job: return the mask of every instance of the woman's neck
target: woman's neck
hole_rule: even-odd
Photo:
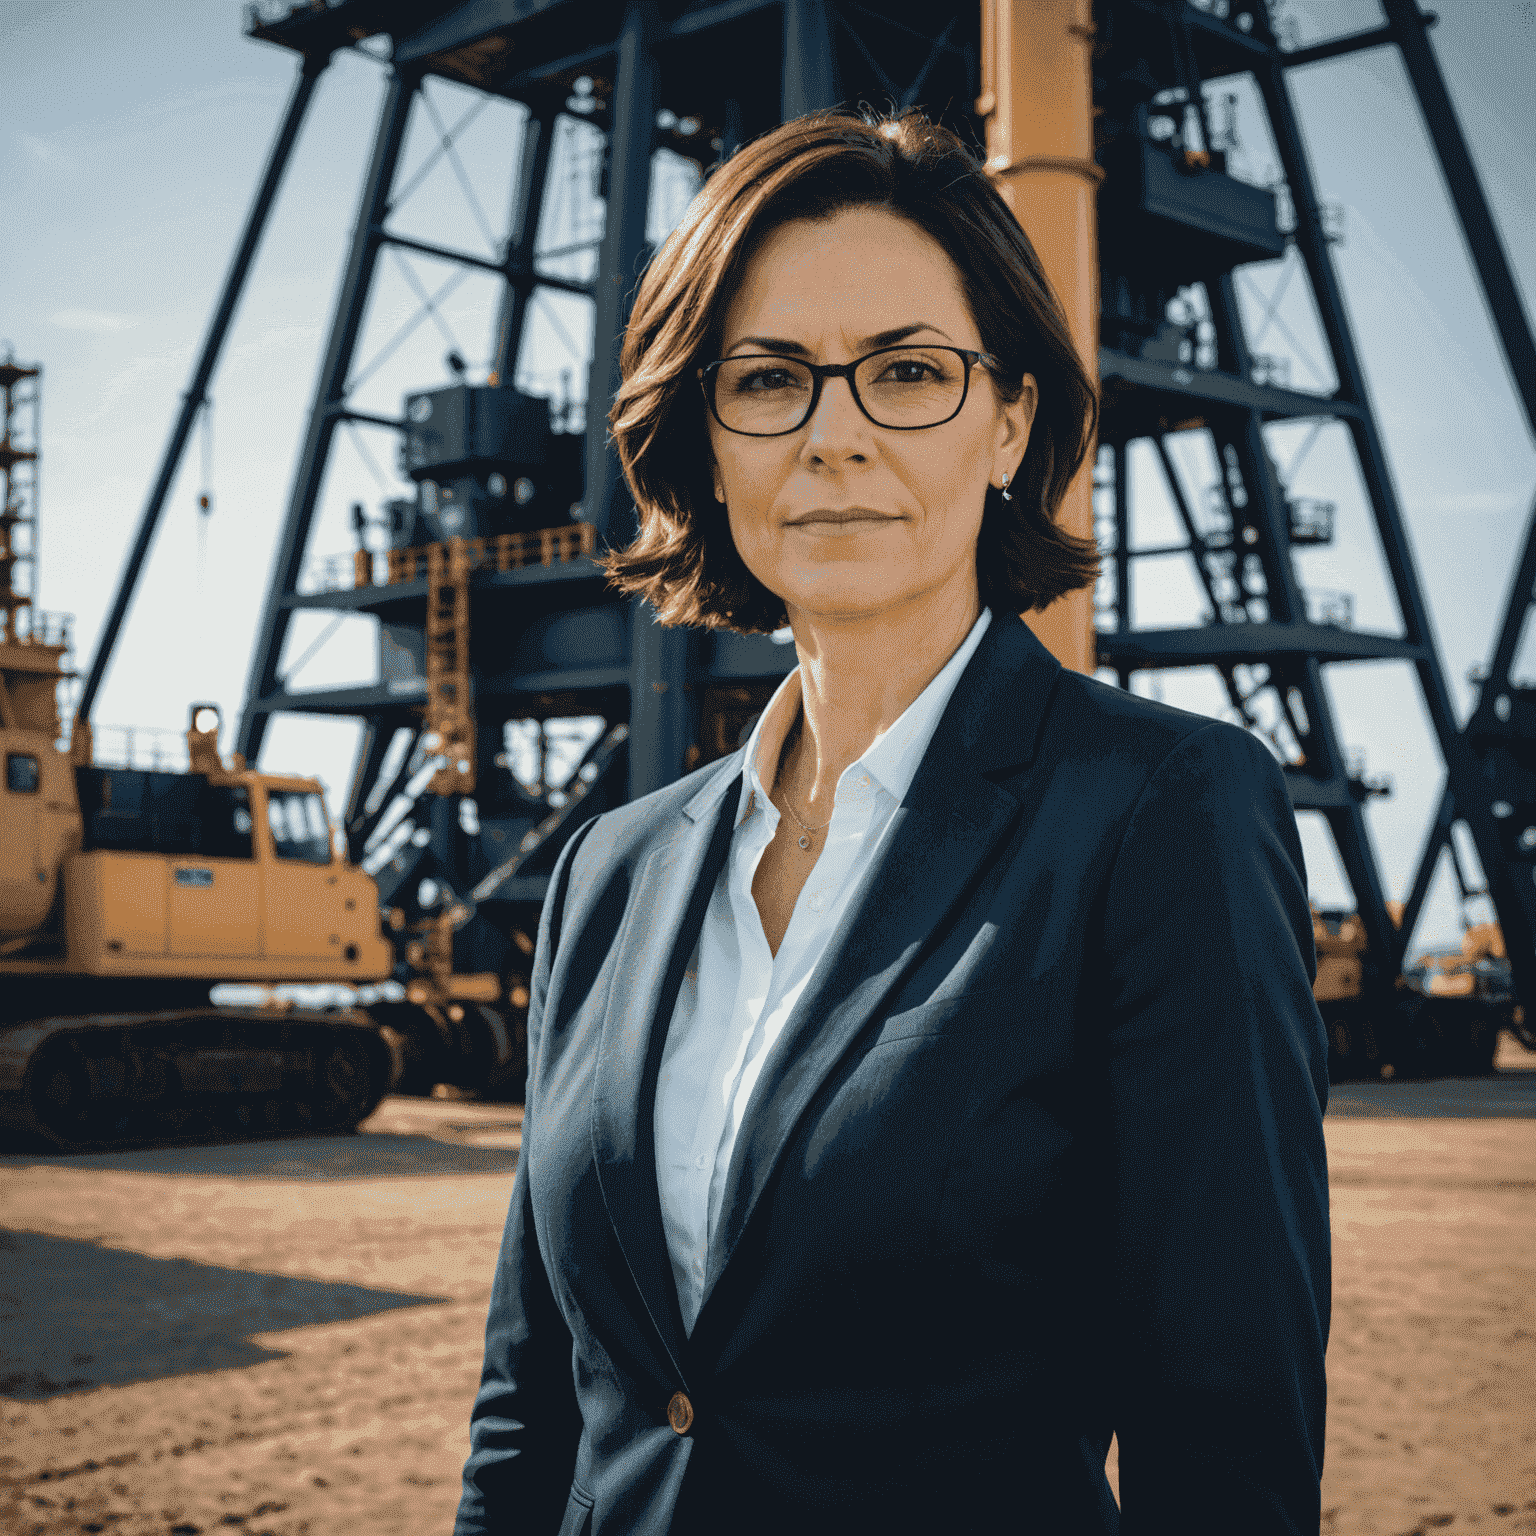
[[[775,787],[787,791],[796,810],[809,821],[830,818],[836,786],[843,771],[866,751],[875,737],[892,726],[935,677],[970,633],[982,609],[974,584],[940,605],[925,605],[908,614],[851,622],[792,612],[801,681],[801,709],[786,738]]]

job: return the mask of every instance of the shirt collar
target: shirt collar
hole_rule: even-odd
[[[743,770],[743,779],[735,821],[738,827],[756,803],[764,809],[771,825],[776,826],[780,814],[771,801],[769,793],[786,738],[799,713],[802,695],[800,671],[798,665],[787,674],[756,721],[747,742]]]
[[[761,746],[765,721],[773,714],[776,705],[782,707],[786,692],[792,695],[787,712],[778,725],[776,750],[782,749],[784,738],[799,706],[800,697],[799,668],[795,666],[790,669],[755,722],[746,743],[741,774],[741,787],[733,826],[739,826],[748,813],[756,783],[756,763]],[[712,813],[735,779],[724,773],[716,773],[685,807],[685,814],[697,821]],[[779,814],[764,791],[758,796],[772,817]]]
[[[951,695],[992,620],[991,610],[984,606],[965,639],[919,695],[887,730],[876,736],[857,762],[899,803],[903,800]],[[776,827],[779,812],[767,794],[783,745],[801,705],[801,675],[797,665],[787,674],[756,721],[746,743],[738,802],[733,826],[740,826],[755,804],[760,806]],[[687,812],[697,820],[711,810],[730,785],[724,774],[716,776],[689,804]]]

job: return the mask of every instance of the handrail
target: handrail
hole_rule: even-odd
[[[18,607],[12,614],[0,609],[0,642],[23,645],[62,646],[66,651],[73,648],[72,630],[74,615],[40,610],[27,606]]]
[[[536,564],[547,566],[596,552],[596,529],[591,523],[576,523],[557,527],[446,541],[450,549],[459,544],[466,550],[470,571],[489,569],[502,573]],[[388,550],[386,584],[393,585],[425,577],[431,545]],[[364,576],[362,562],[358,562],[357,577]],[[371,583],[358,579],[356,585],[363,586]]]
[[[445,548],[461,543],[467,551],[470,571],[491,570],[503,573],[538,564],[548,566],[591,555],[596,552],[597,532],[591,523],[575,523],[549,528],[445,541]],[[358,590],[425,579],[433,544],[377,552],[365,550],[319,557],[308,563],[297,586],[302,593]]]

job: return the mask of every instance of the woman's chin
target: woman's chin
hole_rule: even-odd
[[[867,571],[851,571],[844,573],[828,572],[823,580],[803,580],[776,588],[783,596],[792,617],[829,620],[845,620],[880,617],[904,606],[921,600],[929,584],[871,580]]]

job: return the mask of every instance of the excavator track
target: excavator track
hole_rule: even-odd
[[[42,1017],[0,1026],[0,1135],[64,1152],[91,1151],[166,1142],[197,1142],[321,1131],[350,1132],[370,1114],[398,1078],[402,1066],[398,1041],[362,1011],[204,1007],[183,1010]]]

